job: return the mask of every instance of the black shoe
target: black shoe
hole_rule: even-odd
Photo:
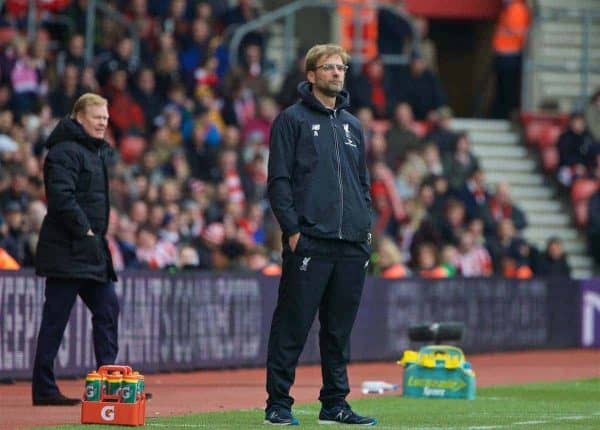
[[[352,411],[350,407],[346,405],[334,406],[330,408],[322,408],[319,414],[319,424],[347,424],[351,425],[374,426],[378,423],[375,418],[361,416]]]
[[[275,425],[299,425],[299,421],[295,418],[289,410],[281,408],[270,408],[266,413],[264,424]]]
[[[52,396],[44,397],[33,397],[33,406],[72,406],[80,404],[82,400],[75,398],[70,398],[65,396],[60,393]]]

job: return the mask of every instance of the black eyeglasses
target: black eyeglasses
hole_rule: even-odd
[[[328,63],[315,67],[315,69],[321,69],[327,72],[332,71],[336,68],[338,72],[345,72],[347,71],[349,67],[348,65],[340,64],[335,64]]]

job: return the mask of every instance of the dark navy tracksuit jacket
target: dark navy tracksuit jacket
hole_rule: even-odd
[[[359,120],[345,110],[349,105],[349,96],[344,90],[338,95],[335,109],[328,109],[317,100],[312,93],[311,83],[304,82],[299,85],[300,100],[282,112],[276,119],[271,129],[268,184],[268,195],[271,206],[283,232],[283,271],[270,334],[267,367],[267,409],[274,407],[290,408],[294,400],[288,395],[294,380],[295,368],[318,309],[320,325],[320,347],[323,375],[323,385],[319,398],[325,406],[342,404],[349,391],[346,367],[350,355],[349,338],[359,304],[370,252],[371,202],[363,133]],[[294,251],[289,248],[289,237],[300,231],[300,238]]]

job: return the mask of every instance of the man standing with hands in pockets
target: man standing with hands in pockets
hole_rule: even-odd
[[[61,120],[48,138],[46,145],[48,152],[44,166],[44,178],[48,209],[41,228],[36,256],[36,274],[46,277],[45,299],[41,325],[38,337],[32,382],[33,405],[65,406],[79,404],[79,399],[65,397],[58,389],[53,369],[56,356],[75,300],[79,295],[92,313],[93,340],[97,366],[114,363],[118,352],[117,331],[119,307],[113,282],[117,280],[105,235],[108,227],[109,211],[108,177],[106,164],[109,148],[104,136],[108,123],[107,100],[95,94],[88,93],[81,96],[74,105],[71,117]]]
[[[375,418],[361,416],[352,411],[345,399],[349,392],[347,365],[350,355],[350,336],[360,301],[370,254],[371,203],[363,134],[359,120],[345,110],[349,105],[349,94],[343,89],[349,56],[341,47],[331,44],[313,46],[305,56],[307,80],[299,85],[300,100],[279,115],[272,125],[268,174],[268,195],[271,206],[283,232],[283,271],[279,287],[278,303],[273,316],[268,349],[266,389],[268,393],[265,424],[297,425],[298,421],[291,413],[293,398],[288,394],[295,378],[295,369],[318,309],[320,325],[319,339],[323,382],[319,398],[322,404],[318,422],[325,424],[336,423],[363,425],[376,425]]]

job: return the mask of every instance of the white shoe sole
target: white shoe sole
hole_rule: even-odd
[[[294,426],[294,424],[292,423],[274,423],[270,421],[265,419],[263,422],[263,424],[267,425],[278,426]],[[296,425],[297,427],[297,424]]]
[[[356,426],[360,427],[367,426],[376,426],[377,423],[363,424],[357,424],[343,423],[338,421],[328,420],[318,420],[318,424],[321,425],[341,425]]]

